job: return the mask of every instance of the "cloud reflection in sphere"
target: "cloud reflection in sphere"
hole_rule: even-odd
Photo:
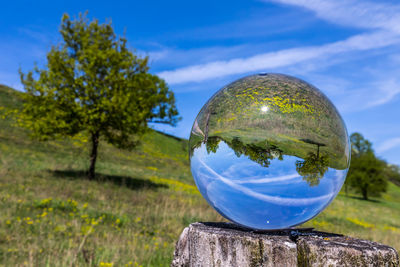
[[[202,108],[193,125],[189,142],[191,171],[197,186],[208,203],[226,218],[243,226],[262,230],[287,228],[306,222],[322,211],[335,197],[343,185],[349,165],[350,155],[350,147],[347,131],[341,116],[329,99],[313,86],[297,78],[280,74],[261,74],[244,77],[230,84],[218,91]]]

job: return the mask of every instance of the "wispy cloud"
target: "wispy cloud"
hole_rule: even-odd
[[[51,43],[51,41],[54,36],[50,36],[48,33],[37,27],[29,26],[31,27],[22,27],[17,29],[17,30],[22,36],[27,37],[41,43],[45,43],[46,44]]]
[[[281,183],[284,182],[290,181],[293,183],[294,181],[301,182],[301,177],[299,174],[295,173],[292,174],[275,177],[268,177],[264,178],[256,177],[250,177],[250,179],[245,179],[238,181],[235,182],[238,184],[263,184],[281,182]]]
[[[400,79],[392,78],[377,77],[372,74],[361,73],[366,76],[369,75],[370,77],[364,81],[360,78],[360,82],[357,84],[348,84],[343,87],[347,90],[344,90],[340,83],[336,85],[332,82],[331,92],[337,88],[337,93],[332,93],[336,99],[340,99],[336,106],[344,113],[355,112],[364,110],[382,105],[393,101],[400,93]],[[393,76],[391,73],[387,76]]]
[[[31,26],[32,27],[18,28],[15,31],[15,36],[8,38],[7,42],[0,43],[0,83],[4,84],[19,90],[22,90],[22,86],[19,75],[18,70],[20,67],[24,71],[30,70],[35,62],[40,66],[42,66],[46,57],[46,52],[50,50],[52,44],[53,44],[51,40],[57,40],[57,38],[52,38],[54,35],[45,32],[39,28]]]
[[[370,29],[380,29],[371,33],[367,33],[356,35],[345,40],[319,46],[294,48],[259,54],[253,56],[242,58],[236,58],[228,60],[216,60],[205,64],[201,64],[180,68],[173,70],[160,72],[159,75],[164,78],[171,84],[176,84],[190,82],[198,82],[218,77],[270,69],[287,66],[315,59],[322,56],[333,55],[344,52],[365,50],[384,47],[399,42],[400,24],[400,5],[396,5],[376,3],[362,1],[346,0],[325,1],[319,0],[265,0],[265,2],[274,2],[302,7],[312,11],[319,17],[323,19],[334,23],[348,26],[359,27]]]
[[[376,88],[379,88],[380,95],[375,98],[374,99],[367,102],[366,107],[372,107],[376,106],[381,105],[390,101],[399,94],[400,94],[400,84],[398,80],[396,79],[389,79],[391,80],[382,81],[381,83],[377,84],[376,83]]]
[[[154,50],[147,53],[140,51],[140,53],[144,55],[148,55],[151,61],[157,64],[158,67],[165,65],[165,66],[172,67],[186,66],[193,63],[193,62],[204,63],[217,60],[220,58],[231,58],[238,57],[239,54],[245,56],[250,54],[249,51],[258,51],[263,49],[262,45],[256,45],[242,44],[244,45],[224,46],[217,46],[205,47],[186,49],[178,49],[166,47],[162,47],[157,50]]]
[[[382,153],[390,150],[396,147],[400,146],[400,137],[396,137],[398,138],[394,138],[384,141],[376,150],[377,153]]]
[[[264,2],[273,2],[301,7],[309,10],[315,13],[320,18],[336,24],[355,27],[374,29],[383,29],[400,32],[400,5],[395,5],[387,3],[383,3],[355,0],[264,0]]]
[[[221,24],[198,28],[188,30],[172,34],[169,33],[169,38],[187,38],[197,40],[220,40],[233,39],[237,40],[246,38],[259,37],[265,38],[273,35],[296,30],[304,27],[311,23],[311,21],[316,19],[309,16],[300,18],[299,17],[296,11],[288,11],[284,13],[277,13],[275,9],[267,8],[261,8],[253,10],[253,14],[247,14],[234,21],[229,21]],[[278,20],[279,22],[279,27],[276,27]],[[296,24],[292,22],[296,20]]]
[[[169,84],[176,84],[190,82],[198,82],[223,76],[238,74],[271,69],[288,66],[322,57],[334,56],[340,53],[365,50],[384,47],[400,42],[400,36],[384,31],[379,32],[360,34],[349,38],[345,40],[332,43],[320,46],[303,47],[299,48],[286,49],[274,52],[265,53],[246,58],[238,58],[226,61],[216,61],[208,63],[180,68],[170,71],[164,71],[157,74],[163,77]]]
[[[374,53],[385,53],[386,48],[400,44],[400,5],[352,0],[264,0],[264,2],[272,2],[301,7],[314,13],[318,17],[329,22],[346,26],[367,29],[364,33],[357,34],[346,39],[321,45],[290,48],[227,59],[225,55],[214,52],[219,58],[207,59],[205,63],[186,66],[164,71],[157,73],[170,84],[175,85],[202,83],[207,80],[213,80],[236,75],[260,71],[280,71],[294,73],[298,75],[309,75],[315,71],[320,71],[333,65],[356,59],[358,54],[364,58],[370,56]],[[387,79],[388,75],[373,80],[371,75],[361,79],[364,83],[363,89],[359,84],[348,84],[347,90],[341,89],[340,95],[345,96],[342,105],[350,104],[352,110],[359,110],[385,104],[400,94],[400,82],[396,79]],[[354,106],[354,99],[363,99],[362,105]],[[367,98],[366,95],[373,96]]]
[[[215,178],[226,185],[247,195],[265,202],[271,203],[288,206],[295,206],[310,205],[318,203],[332,199],[335,195],[334,193],[330,193],[323,195],[305,198],[294,198],[275,196],[257,192],[249,188],[250,187],[243,186],[221,175],[216,172],[209,166],[205,162],[198,158],[198,161],[205,170],[211,174]],[[211,182],[208,186],[212,186]]]

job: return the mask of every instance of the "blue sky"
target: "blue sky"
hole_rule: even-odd
[[[61,41],[58,32],[62,14],[66,12],[73,16],[88,10],[90,18],[111,19],[115,30],[118,34],[125,34],[131,47],[136,49],[138,53],[150,56],[152,72],[164,78],[176,95],[178,108],[183,119],[175,128],[157,125],[156,128],[178,136],[187,138],[196,115],[205,102],[219,89],[228,83],[246,75],[261,72],[275,72],[289,74],[303,79],[319,88],[330,98],[344,118],[349,132],[359,131],[372,142],[378,155],[392,163],[400,164],[400,3],[395,1],[327,0],[300,0],[214,1],[8,1],[1,4],[0,17],[0,83],[22,90],[17,69],[30,70],[36,61],[41,67],[46,62],[45,57],[51,46]]]

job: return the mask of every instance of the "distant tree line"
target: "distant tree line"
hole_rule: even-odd
[[[345,190],[347,195],[349,188],[362,195],[363,199],[368,200],[371,196],[379,197],[381,193],[386,192],[388,185],[388,180],[400,186],[400,166],[389,164],[376,156],[372,148],[372,143],[366,139],[359,133],[354,133],[350,136],[351,146],[351,162],[349,171],[345,183]]]

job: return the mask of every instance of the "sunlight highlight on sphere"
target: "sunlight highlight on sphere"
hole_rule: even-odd
[[[261,110],[263,113],[267,112],[269,108],[267,107],[269,106],[263,106],[262,105]]]
[[[218,91],[203,107],[194,121],[189,142],[191,171],[197,186],[208,203],[226,218],[243,226],[263,230],[288,228],[305,222],[320,213],[335,197],[343,185],[349,165],[350,155],[350,146],[346,128],[340,115],[328,98],[312,85],[293,77],[280,74],[262,74],[244,77],[230,84]]]

